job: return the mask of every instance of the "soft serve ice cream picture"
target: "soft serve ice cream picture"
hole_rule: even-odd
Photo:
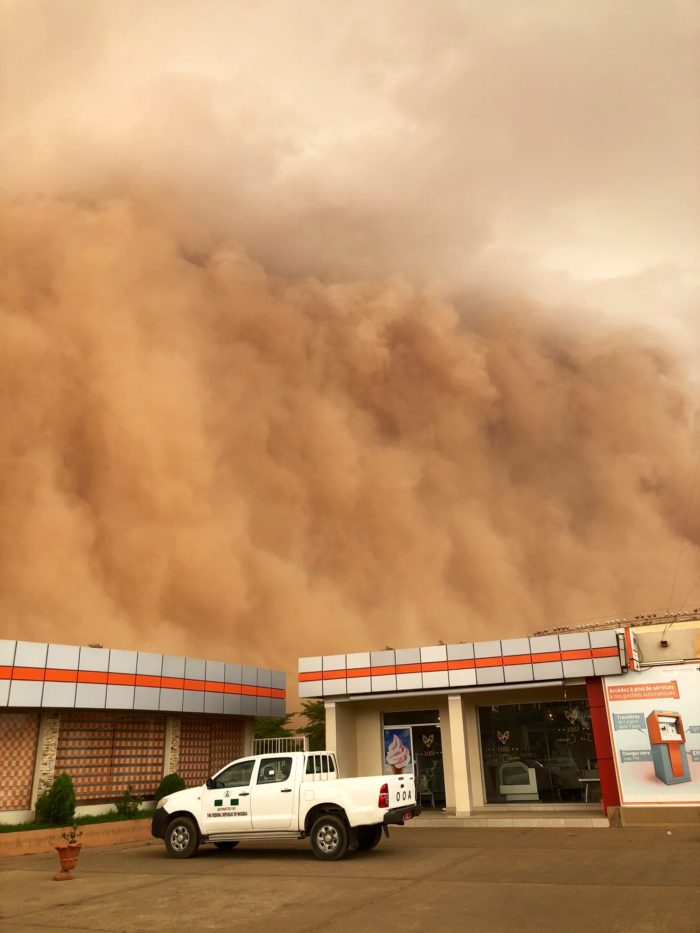
[[[410,733],[409,729],[390,730],[385,729],[384,735],[385,757],[385,773],[402,774],[409,770],[412,761]]]

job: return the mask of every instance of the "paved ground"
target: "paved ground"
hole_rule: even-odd
[[[55,855],[39,855],[0,860],[0,930],[6,933],[17,931],[169,931],[244,930],[248,933],[295,933],[299,931],[466,931],[480,933],[565,930],[569,933],[652,933],[698,933],[700,929],[700,829],[628,829],[398,829],[374,851],[331,864],[316,861],[305,842],[242,845],[227,854],[206,846],[195,859],[183,862],[167,859],[159,842],[83,850],[74,882],[54,883]]]

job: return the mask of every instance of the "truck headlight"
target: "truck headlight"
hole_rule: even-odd
[[[165,805],[169,800],[169,796],[166,796],[157,801],[156,805],[156,809],[158,809]]]

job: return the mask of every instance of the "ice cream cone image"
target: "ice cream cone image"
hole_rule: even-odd
[[[387,749],[385,757],[386,762],[391,768],[393,774],[403,774],[411,759],[410,751],[402,741],[399,736],[395,734]]]

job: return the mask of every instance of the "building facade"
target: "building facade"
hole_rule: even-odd
[[[465,817],[515,805],[568,809],[604,809],[637,804],[627,785],[648,781],[650,792],[646,804],[700,806],[700,690],[695,694],[700,678],[698,624],[694,628],[677,629],[672,635],[681,655],[675,658],[659,635],[646,630],[640,640],[632,627],[547,634],[524,638],[303,658],[299,660],[299,696],[325,700],[328,746],[336,752],[344,775],[413,771],[423,806]],[[657,779],[654,769],[654,735],[647,716],[667,712],[685,720],[683,759],[687,768],[680,788]],[[669,754],[677,755],[681,743],[676,739]]]
[[[151,799],[165,773],[178,772],[189,786],[199,783],[228,762],[252,751],[255,716],[285,715],[285,673],[238,664],[152,653],[18,641],[0,641],[0,822],[11,823],[31,819],[38,796],[64,771],[72,776],[80,813],[105,809],[129,787],[135,795]]]

